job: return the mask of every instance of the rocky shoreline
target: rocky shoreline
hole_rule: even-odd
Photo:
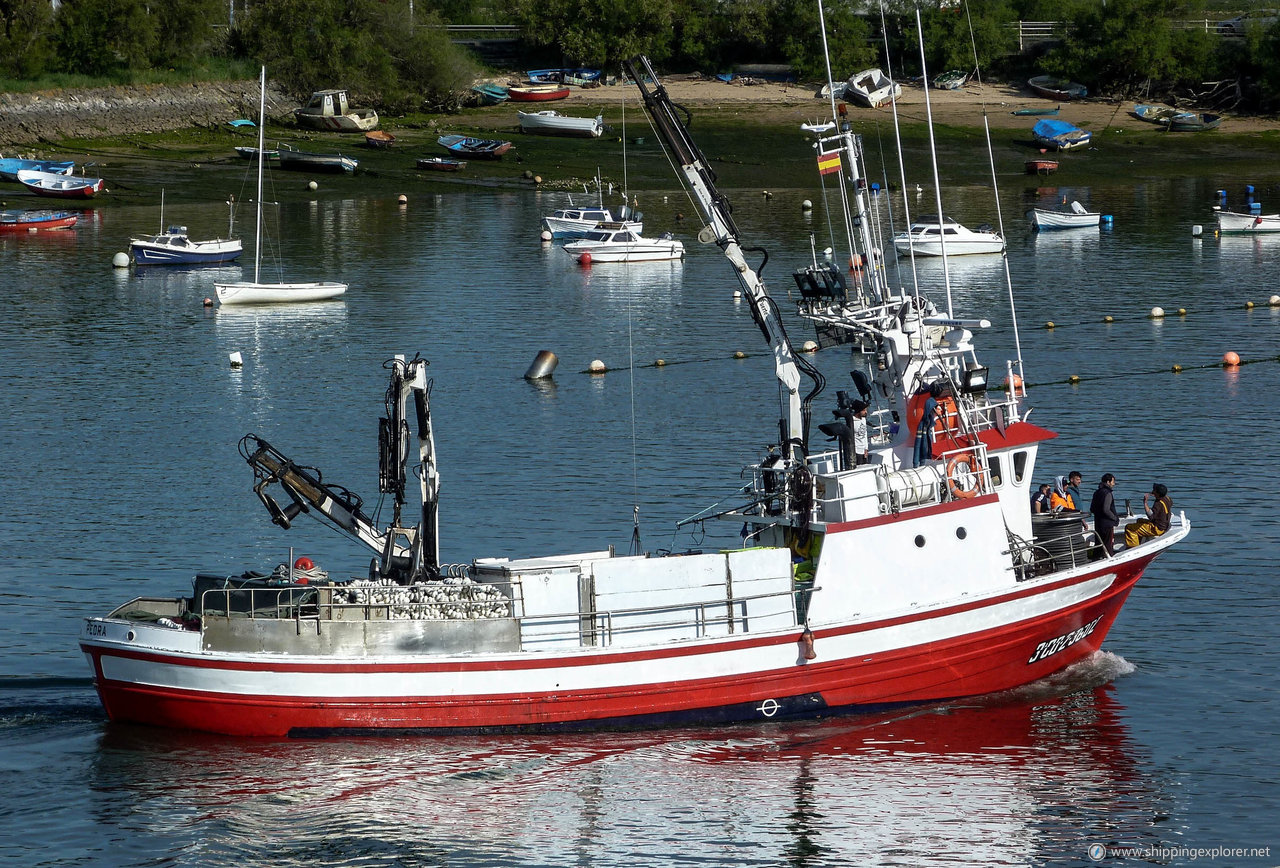
[[[216,83],[204,82],[179,87],[155,85],[109,87],[96,89],[0,94],[0,147],[54,146],[65,139],[107,137],[135,133],[158,132],[201,126],[220,125],[239,118],[257,119],[260,84],[255,80]],[[298,105],[297,100],[269,87],[267,94],[267,113],[269,117],[285,116]]]

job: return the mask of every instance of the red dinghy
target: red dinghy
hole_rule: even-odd
[[[17,180],[38,196],[73,199],[90,199],[104,188],[104,180],[97,178],[90,178],[27,170],[17,172]]]
[[[570,88],[562,85],[535,85],[519,87],[509,87],[507,91],[509,99],[513,101],[549,101],[567,98],[570,94]]]
[[[1038,174],[1045,175],[1050,174],[1057,170],[1059,164],[1057,161],[1049,159],[1033,159],[1025,161],[1025,169],[1027,174]]]
[[[0,233],[31,233],[45,231],[69,229],[76,224],[78,216],[75,212],[42,210],[7,210],[0,213]]]

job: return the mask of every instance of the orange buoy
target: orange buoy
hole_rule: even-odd
[[[1239,365],[1241,360],[1238,354],[1233,351],[1227,351],[1222,358],[1222,363],[1224,367],[1234,367]]]
[[[1015,396],[1025,394],[1023,379],[1018,374],[1013,374],[1011,379],[1007,376],[1002,383],[1007,391],[1012,391]]]
[[[581,253],[578,259],[580,265],[584,267],[589,267],[592,262],[592,257],[589,251]]]

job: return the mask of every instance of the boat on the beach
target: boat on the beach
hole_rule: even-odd
[[[968,81],[970,76],[969,72],[962,70],[951,70],[935,76],[933,83],[934,89],[945,90],[957,90],[963,87]]]
[[[507,91],[508,97],[511,101],[531,102],[552,101],[567,98],[570,94],[569,87],[561,85],[531,85],[527,86],[508,87]]]
[[[1218,234],[1263,234],[1280,232],[1280,214],[1244,213],[1230,211],[1216,207],[1214,213]]]
[[[69,175],[74,171],[74,161],[64,161],[44,160],[28,158],[15,158],[0,157],[0,179],[11,181],[18,181],[17,175],[19,171],[33,171],[54,174]]]
[[[1090,131],[1083,130],[1068,122],[1049,118],[1037,121],[1032,130],[1033,139],[1042,147],[1065,150],[1083,147],[1091,141],[1092,135]]]
[[[1181,110],[1168,106],[1144,104],[1135,104],[1132,114],[1137,118],[1161,126],[1168,127],[1172,118],[1180,114],[1185,114]]]
[[[467,157],[477,159],[499,159],[512,148],[512,142],[500,140],[488,140],[456,134],[450,134],[438,137],[438,143],[452,154],[459,157]]]
[[[279,149],[260,149],[256,147],[248,146],[236,146],[234,149],[241,158],[249,160],[256,159],[260,153],[265,155],[268,160],[279,159]]]
[[[372,130],[364,134],[364,139],[366,146],[377,149],[388,149],[394,145],[396,137],[392,134],[382,130]]]
[[[356,107],[350,106],[348,92],[344,89],[329,89],[314,92],[306,105],[293,111],[298,124],[314,129],[344,132],[364,132],[374,129],[379,121],[377,113],[373,108]]]
[[[679,260],[684,257],[684,244],[667,233],[655,238],[645,238],[628,223],[600,223],[564,245],[564,251],[585,264],[594,263],[628,263]]]
[[[604,125],[602,114],[592,117],[577,117],[564,115],[551,109],[537,112],[518,112],[519,126],[523,132],[570,137],[599,137],[603,133]]]
[[[1101,212],[1091,212],[1078,201],[1072,201],[1069,207],[1064,209],[1051,209],[1035,208],[1027,212],[1032,228],[1038,231],[1064,229],[1098,227],[1101,221]]]
[[[1200,132],[1216,129],[1220,126],[1222,119],[1220,115],[1208,113],[1180,112],[1169,120],[1169,129],[1174,132]]]
[[[824,339],[858,348],[853,386],[873,407],[870,463],[858,463],[845,448],[811,448],[808,406],[821,393],[820,374],[790,342],[780,308],[746,258],[748,248],[704,158],[645,58],[625,65],[688,185],[769,349],[775,385],[758,428],[778,431],[776,445],[725,485],[726,498],[690,521],[724,520],[742,531],[740,547],[622,553],[600,545],[532,555],[479,553],[453,566],[440,560],[440,481],[432,387],[425,358],[398,356],[385,363],[389,379],[376,443],[379,509],[252,433],[239,442],[256,493],[274,524],[286,529],[305,514],[347,535],[373,560],[360,576],[299,557],[270,573],[199,573],[188,590],[172,597],[140,596],[84,620],[79,642],[110,720],[257,737],[517,731],[548,732],[794,719],[959,700],[1044,680],[1096,652],[1149,563],[1191,532],[1186,515],[1173,516],[1168,532],[1133,547],[1102,552],[1077,513],[1034,523],[1028,505],[1040,448],[1057,435],[1029,421],[1020,360],[1005,363],[1008,393],[991,387],[973,339],[990,321],[936,306],[923,292],[892,289],[877,269],[863,269],[875,283],[846,296],[844,281],[816,282],[796,310]],[[819,153],[844,152],[848,193],[866,214],[867,181],[860,138],[832,118],[818,138]],[[840,391],[834,412],[853,412]],[[875,243],[863,219],[861,244]],[[300,387],[321,396],[327,384]]]
[[[493,83],[483,83],[472,86],[472,91],[481,105],[494,105],[508,100],[509,96],[506,87]]]
[[[37,196],[67,199],[86,199],[94,197],[106,187],[103,179],[22,169],[16,172],[16,180]]]
[[[1048,75],[1041,75],[1030,78],[1027,83],[1030,89],[1044,97],[1060,101],[1078,100],[1086,97],[1088,92],[1085,86],[1078,83]]]
[[[323,153],[302,151],[289,144],[281,144],[277,155],[281,169],[297,171],[314,171],[328,173],[354,173],[359,164],[358,160],[338,153]]]
[[[857,73],[848,79],[843,90],[843,97],[871,108],[882,106],[901,95],[901,86],[895,82],[878,67]]]
[[[452,172],[456,172],[466,168],[467,162],[453,159],[436,157],[418,159],[415,164],[417,169],[424,170]]]
[[[914,219],[908,230],[895,236],[893,245],[900,256],[951,256],[999,253],[1005,249],[1005,239],[987,225],[971,230],[949,217],[943,216],[940,221],[938,215],[924,215]]]
[[[534,84],[544,85],[549,84],[566,84],[574,81],[585,82],[598,82],[601,74],[601,69],[584,68],[539,69],[526,71],[525,76],[528,81]]]
[[[261,281],[261,263],[263,247],[263,179],[266,160],[258,159],[257,163],[257,181],[254,268],[254,281],[216,282],[214,286],[219,305],[237,305],[320,301],[336,298],[347,292],[347,284],[330,281],[316,282],[286,282],[269,283]],[[260,80],[259,151],[264,149],[263,132],[265,124],[265,100],[266,86],[265,67],[261,67]]]
[[[1059,114],[1060,110],[1060,106],[1052,108],[1024,108],[1012,110],[1011,114],[1017,116],[1055,116]]]
[[[77,222],[78,216],[75,212],[63,211],[26,209],[10,209],[0,211],[0,233],[33,233],[65,230],[73,228]]]

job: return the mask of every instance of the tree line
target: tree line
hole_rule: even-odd
[[[502,23],[520,26],[524,62],[531,66],[586,66],[615,71],[626,57],[645,52],[665,72],[723,72],[738,64],[787,63],[803,82],[825,78],[822,32],[816,0],[510,0],[500,6],[465,0],[243,0],[232,18],[233,0],[62,0],[56,9],[48,0],[0,0],[0,79],[23,81],[71,74],[125,81],[145,70],[207,70],[220,64],[267,65],[272,79],[300,96],[324,86],[345,86],[385,110],[455,108],[483,69],[479,59],[450,41],[443,24]],[[1208,17],[1202,0],[887,0],[879,10],[857,0],[826,0],[823,11],[832,72],[838,80],[864,68],[891,65],[897,78],[920,75],[916,6],[930,72],[980,69],[986,79],[1047,73],[1081,82],[1095,94],[1148,98],[1193,91],[1205,82],[1236,80],[1243,102],[1264,110],[1280,102],[1280,25],[1264,19],[1229,39],[1182,22]],[[1058,21],[1056,39],[1034,55],[1018,52],[1017,21]]]

